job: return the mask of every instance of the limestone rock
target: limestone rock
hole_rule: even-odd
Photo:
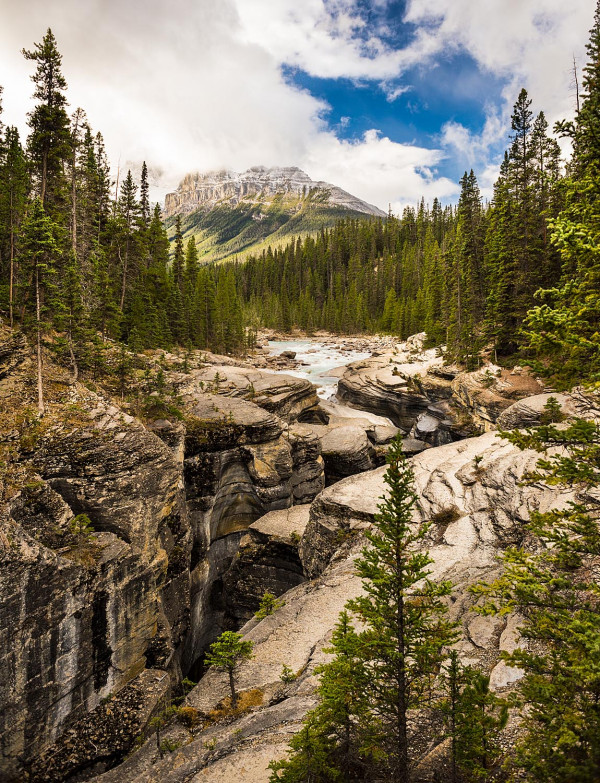
[[[177,214],[183,214],[200,209],[206,210],[224,202],[234,207],[243,198],[245,203],[259,203],[268,207],[275,195],[292,194],[301,197],[316,189],[322,191],[328,204],[380,217],[385,217],[385,213],[337,187],[324,182],[316,182],[297,167],[283,167],[267,168],[263,166],[255,166],[242,173],[226,171],[190,174],[186,175],[175,192],[165,195],[165,217]]]
[[[545,405],[551,397],[557,400],[565,417],[571,417],[579,415],[582,411],[581,401],[571,395],[555,393],[544,393],[522,399],[512,404],[499,415],[496,422],[498,429],[505,430],[533,427],[540,424],[540,419]]]
[[[321,446],[327,480],[331,482],[340,478],[372,469],[374,465],[372,458],[373,451],[364,429],[356,426],[345,426],[329,429],[321,440]]]
[[[305,411],[317,405],[318,401],[314,385],[307,380],[289,375],[227,365],[209,365],[194,371],[182,378],[181,392],[184,396],[195,394],[199,390],[230,397],[241,397],[288,421],[293,421]]]
[[[287,739],[299,728],[301,719],[314,704],[315,667],[326,659],[323,651],[344,602],[360,593],[361,585],[353,565],[361,547],[360,530],[371,523],[380,497],[385,491],[382,468],[345,479],[324,490],[313,503],[300,549],[304,565],[312,580],[293,588],[284,595],[285,605],[260,622],[252,620],[241,632],[254,643],[255,659],[242,663],[237,680],[242,691],[256,690],[255,706],[245,716],[201,732],[193,740],[160,761],[150,741],[122,767],[101,776],[97,783],[119,783],[124,778],[136,783],[181,783],[192,780],[224,781],[232,777],[243,782],[269,781],[268,760],[284,756]],[[427,450],[412,459],[419,501],[416,518],[432,520],[429,539],[425,544],[433,559],[431,579],[450,579],[456,587],[449,612],[463,630],[458,644],[464,660],[491,672],[494,688],[508,689],[519,675],[518,670],[503,671],[499,658],[501,649],[514,649],[519,618],[485,621],[470,611],[473,599],[467,587],[483,579],[489,580],[498,574],[497,554],[506,546],[522,541],[524,524],[532,509],[546,510],[558,502],[554,492],[520,485],[522,474],[534,465],[538,455],[520,450],[492,434]],[[227,675],[210,670],[188,697],[189,703],[206,714],[227,695]],[[279,677],[284,664],[299,674],[293,682],[283,685]],[[168,733],[173,740],[187,736],[175,725]],[[426,747],[424,759],[444,748]],[[476,471],[473,462],[475,455],[483,457]]]
[[[452,390],[455,401],[467,410],[486,431],[493,428],[500,414],[505,410],[516,400],[538,394],[544,390],[542,384],[530,375],[526,373],[515,374],[507,370],[485,368],[475,372],[458,374],[452,382]]]

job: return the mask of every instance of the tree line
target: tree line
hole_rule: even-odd
[[[144,161],[138,182],[129,170],[113,190],[102,135],[92,131],[84,111],[78,107],[71,116],[67,113],[66,80],[62,72],[62,57],[50,28],[40,43],[22,53],[33,65],[34,107],[28,115],[29,136],[23,143],[16,126],[3,127],[0,86],[0,309],[10,326],[21,327],[33,336],[41,372],[44,340],[71,366],[76,379],[80,371],[103,372],[107,343],[120,340],[134,350],[162,347],[208,348],[229,354],[244,347],[245,331],[232,270],[216,267],[201,267],[193,240],[184,245],[178,224],[172,253],[159,206],[150,204],[148,169]]]
[[[34,107],[28,116],[30,134],[23,145],[16,127],[0,125],[0,310],[11,325],[22,327],[32,335],[41,365],[43,343],[50,344],[74,372],[103,373],[107,342],[120,341],[135,351],[154,348],[203,348],[234,354],[250,344],[257,327],[325,329],[340,333],[384,331],[403,337],[425,329],[432,344],[446,343],[449,356],[474,368],[484,349],[500,361],[518,354],[561,385],[600,379],[599,226],[600,92],[597,19],[590,40],[578,111],[573,122],[559,124],[558,131],[573,141],[573,155],[563,172],[558,145],[542,112],[534,116],[528,94],[522,89],[513,108],[511,137],[490,204],[483,204],[474,172],[464,173],[458,205],[424,204],[383,220],[349,219],[242,263],[202,264],[193,238],[184,243],[179,220],[171,243],[167,236],[158,205],[150,205],[148,168],[144,162],[137,181],[130,170],[112,184],[102,136],[93,132],[80,107],[69,118],[61,55],[51,30],[24,56],[34,64]]]
[[[286,248],[264,251],[262,255],[234,268],[248,318],[287,331],[294,325],[306,330],[323,329],[344,333],[380,331],[406,336],[425,329],[433,344],[446,343],[453,357],[473,364],[482,346],[492,343],[498,355],[512,355],[522,342],[518,331],[540,288],[554,286],[561,274],[560,254],[548,227],[548,220],[558,216],[564,204],[564,187],[558,142],[550,135],[543,111],[534,117],[528,92],[521,90],[513,111],[511,144],[504,157],[492,202],[484,206],[474,171],[464,173],[458,205],[442,207],[436,198],[431,208],[422,201],[417,209],[407,207],[401,216],[378,220],[346,220],[317,236],[293,240]]]

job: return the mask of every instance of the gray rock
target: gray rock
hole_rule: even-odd
[[[374,465],[372,458],[373,451],[364,429],[356,426],[344,426],[329,429],[321,440],[322,453],[325,464],[325,470],[327,481],[333,481],[345,476],[351,475],[372,469]]]
[[[566,418],[577,416],[581,407],[577,399],[571,395],[556,393],[544,393],[525,398],[514,403],[504,410],[497,419],[497,427],[502,430],[506,430],[538,426],[545,405],[551,397],[557,400],[563,414]]]
[[[384,426],[386,425],[377,425],[373,427],[371,438],[376,445],[382,445],[387,444],[397,436],[402,431],[392,425]]]
[[[225,365],[209,365],[183,376],[180,391],[184,396],[197,394],[198,389],[228,397],[241,397],[288,421],[294,421],[304,412],[318,404],[316,389],[308,380],[281,373],[276,373],[241,367]]]
[[[303,562],[313,581],[295,587],[283,596],[286,604],[261,622],[251,621],[241,632],[254,643],[255,658],[241,665],[238,677],[241,690],[258,689],[261,701],[249,714],[228,724],[202,731],[188,744],[159,761],[150,741],[122,767],[101,776],[97,783],[119,783],[124,779],[142,783],[183,783],[190,780],[226,781],[233,778],[243,781],[268,781],[268,761],[285,756],[287,742],[313,704],[317,681],[313,669],[325,660],[323,652],[339,613],[348,599],[360,594],[361,585],[352,565],[362,546],[359,532],[372,522],[380,496],[386,492],[382,468],[345,479],[324,490],[313,503],[301,547]],[[467,589],[477,581],[493,579],[499,572],[497,554],[506,546],[521,541],[524,521],[533,507],[545,511],[557,501],[553,491],[520,485],[521,476],[534,465],[538,455],[520,450],[492,434],[428,450],[413,458],[419,504],[414,520],[433,520],[430,538],[425,544],[433,559],[431,579],[453,581],[457,598],[450,606],[450,613],[463,630],[458,645],[466,659],[492,674],[492,687],[507,690],[521,675],[499,661],[500,650],[512,650],[517,643],[518,618],[487,621],[470,612],[473,600]],[[205,713],[227,695],[227,675],[210,670],[188,697],[189,703]],[[300,674],[294,682],[284,686],[279,678],[284,664]],[[422,760],[445,752],[442,745],[428,747]],[[473,480],[473,457],[483,456],[477,480]],[[206,744],[218,751],[207,755]],[[176,727],[170,737],[179,738]]]

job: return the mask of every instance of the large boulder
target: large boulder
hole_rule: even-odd
[[[553,392],[540,394],[522,399],[512,404],[499,415],[496,421],[497,429],[506,430],[534,427],[542,423],[544,409],[550,398],[555,399],[560,407],[562,415],[566,418],[577,416],[584,412],[585,407],[582,401],[570,394],[561,394]]]
[[[344,477],[369,470],[374,467],[373,456],[373,449],[364,429],[358,426],[342,426],[329,429],[321,439],[321,446],[325,467],[326,479],[330,483]]]
[[[539,394],[544,391],[543,385],[525,370],[517,368],[511,371],[493,366],[489,366],[471,373],[459,373],[452,382],[453,400],[468,412],[468,413],[483,430],[493,429],[500,414],[519,399]]]

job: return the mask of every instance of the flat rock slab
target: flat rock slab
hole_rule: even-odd
[[[260,518],[250,525],[250,529],[267,536],[281,539],[288,543],[292,543],[292,533],[301,537],[308,523],[310,512],[310,506],[306,504],[294,506],[290,508],[270,512]]]

